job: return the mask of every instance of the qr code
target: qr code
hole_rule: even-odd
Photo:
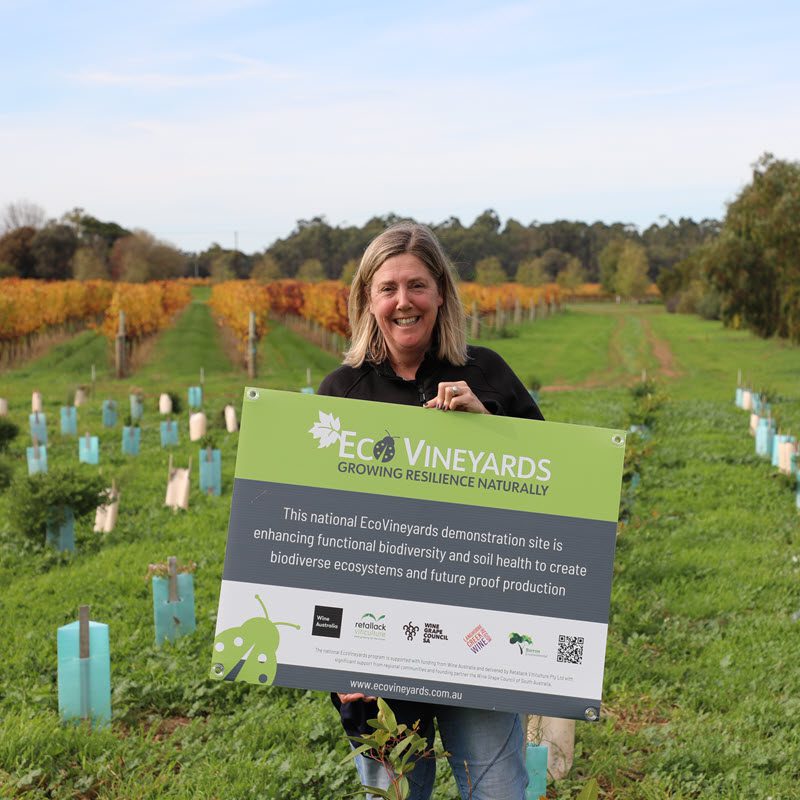
[[[559,635],[558,646],[557,661],[560,662],[574,664],[581,664],[583,659],[584,637],[574,636]]]

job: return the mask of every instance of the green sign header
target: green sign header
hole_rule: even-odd
[[[304,395],[250,387],[245,390],[241,425],[249,434],[239,440],[235,477],[364,493],[610,521],[617,519],[625,439],[624,431],[584,426],[455,412],[313,395]]]

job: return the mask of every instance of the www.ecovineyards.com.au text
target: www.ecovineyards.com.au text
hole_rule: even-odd
[[[463,700],[463,693],[458,691],[432,688],[425,686],[411,686],[394,683],[359,681],[352,680],[349,685],[354,692],[362,692],[367,695],[389,692],[410,696],[416,696],[459,700]]]

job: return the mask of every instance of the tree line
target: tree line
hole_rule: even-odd
[[[189,276],[210,277],[215,280],[253,277],[264,282],[286,277],[306,280],[341,279],[349,281],[369,240],[401,218],[393,214],[373,217],[362,226],[332,226],[323,216],[298,221],[294,229],[261,252],[249,254],[215,244],[200,253],[184,252],[142,230],[130,230],[115,222],[103,222],[77,207],[58,219],[46,220],[43,210],[31,203],[20,202],[8,205],[0,225],[0,276],[49,279],[84,279],[101,278],[135,282]],[[495,285],[512,279],[531,286],[556,280],[569,288],[585,281],[602,282],[607,291],[629,294],[629,289],[656,279],[665,269],[674,267],[703,243],[716,236],[720,225],[716,220],[666,219],[641,231],[628,223],[588,223],[562,220],[524,225],[511,217],[503,224],[495,211],[487,210],[466,226],[455,216],[432,226],[464,279]]]
[[[761,337],[779,336],[800,343],[800,163],[778,159],[766,152],[752,166],[752,179],[729,205],[718,234],[702,244],[686,257],[660,273],[658,284],[669,310],[697,313],[707,318],[719,319],[732,328],[748,328]]]
[[[532,286],[555,280],[568,288],[584,281],[600,282],[607,291],[633,297],[642,292],[650,280],[656,280],[668,310],[697,313],[735,327],[745,327],[764,337],[775,335],[800,342],[800,164],[764,154],[752,166],[752,179],[728,205],[724,220],[662,219],[643,230],[629,224],[557,220],[553,222],[523,224],[512,218],[503,223],[495,211],[486,210],[467,226],[455,216],[432,226],[465,280],[494,285],[511,280]],[[369,240],[400,218],[393,214],[373,217],[362,226],[335,226],[322,217],[299,221],[291,232],[261,252],[249,254],[215,244],[200,253],[184,252],[142,230],[129,230],[115,222],[104,222],[78,208],[50,221],[38,206],[24,201],[8,205],[0,221],[0,276],[49,279],[98,278],[136,282],[196,275],[221,280],[252,277],[265,282],[285,277],[311,281],[340,278],[349,281]]]

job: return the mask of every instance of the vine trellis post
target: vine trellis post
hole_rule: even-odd
[[[117,335],[115,341],[115,354],[116,376],[118,378],[124,377],[126,373],[126,357],[127,353],[126,348],[126,339],[125,312],[120,309],[119,318],[119,325]]]

